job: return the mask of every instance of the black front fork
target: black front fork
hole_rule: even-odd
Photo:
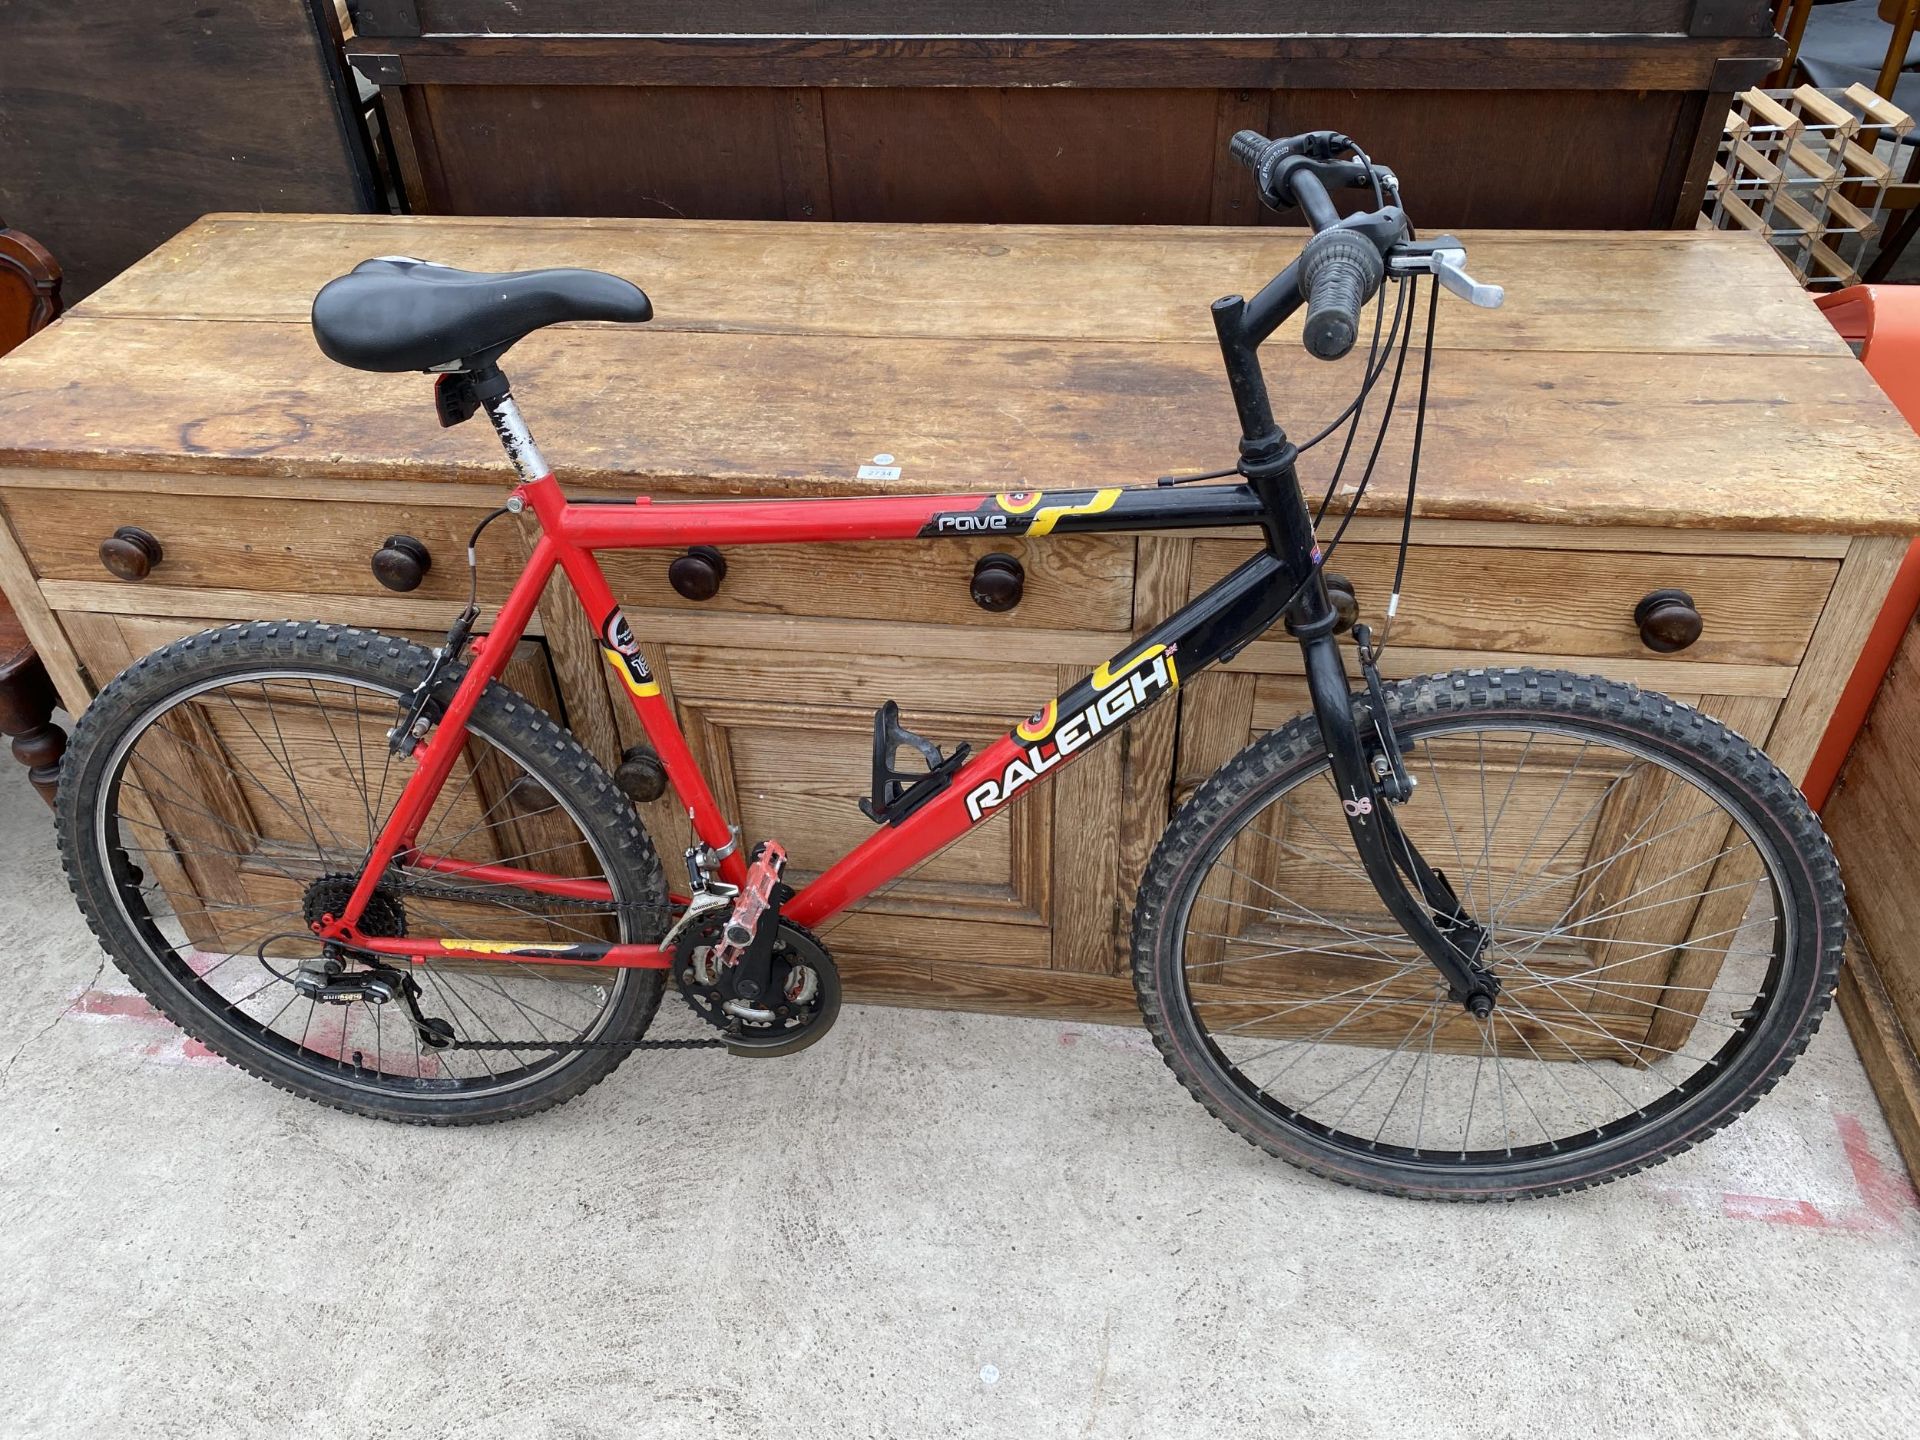
[[[1302,650],[1313,706],[1353,841],[1369,878],[1388,910],[1446,980],[1452,997],[1478,1019],[1490,1016],[1500,984],[1483,962],[1489,933],[1467,913],[1443,874],[1428,864],[1397,823],[1381,780],[1386,779],[1405,797],[1389,745],[1376,744],[1381,774],[1376,769],[1354,714],[1349,682],[1334,632],[1336,616],[1325,584],[1315,527],[1295,471],[1297,451],[1274,420],[1257,354],[1258,344],[1301,305],[1296,261],[1249,303],[1236,295],[1214,302],[1213,317],[1242,429],[1239,470],[1261,499],[1266,542],[1293,597],[1287,613]],[[1390,720],[1383,714],[1374,718],[1381,735],[1391,737]]]
[[[1371,755],[1355,715],[1349,682],[1332,628],[1332,610],[1317,576],[1310,590],[1319,592],[1325,620],[1303,621],[1296,609],[1294,622],[1305,663],[1310,695],[1350,833],[1366,873],[1385,906],[1446,980],[1451,997],[1477,1018],[1489,1017],[1500,986],[1484,962],[1489,933],[1469,915],[1443,873],[1430,866],[1399,825],[1382,783],[1392,772],[1382,745]],[[1381,728],[1391,724],[1387,716],[1372,717]]]
[[[1431,866],[1396,822],[1389,785],[1404,799],[1411,789],[1399,783],[1402,772],[1391,746],[1391,721],[1383,712],[1371,717],[1378,730],[1372,750],[1354,714],[1350,685],[1335,632],[1337,617],[1325,584],[1313,524],[1295,472],[1295,449],[1282,438],[1278,449],[1266,456],[1244,459],[1241,469],[1263,499],[1270,551],[1281,561],[1285,584],[1298,592],[1287,615],[1302,650],[1312,703],[1348,826],[1365,871],[1386,907],[1447,981],[1450,996],[1480,1020],[1490,1016],[1500,983],[1482,961],[1489,943],[1488,931],[1469,915],[1443,873]]]

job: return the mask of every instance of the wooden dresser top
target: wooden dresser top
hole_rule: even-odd
[[[298,477],[508,482],[508,471],[487,426],[436,427],[427,376],[357,374],[326,361],[307,330],[308,303],[320,284],[368,256],[404,253],[486,271],[575,264],[627,275],[650,293],[658,318],[646,326],[577,325],[534,334],[503,362],[535,434],[565,484],[634,493],[755,495],[1022,489],[1150,482],[1157,474],[1230,465],[1237,432],[1207,309],[1219,294],[1254,291],[1299,249],[1300,233],[1268,228],[1087,228],[256,215],[214,215],[197,222],[0,363],[0,466]],[[1419,512],[1464,519],[1867,534],[1920,531],[1920,442],[1763,242],[1738,233],[1467,233],[1473,273],[1507,287],[1507,306],[1491,313],[1442,299]],[[1360,364],[1311,361],[1288,328],[1262,351],[1279,418],[1302,439],[1349,399]],[[1415,357],[1366,510],[1397,513],[1404,484]],[[857,469],[881,453],[896,457],[899,481],[860,481]],[[1306,484],[1324,483],[1337,443],[1303,460]]]

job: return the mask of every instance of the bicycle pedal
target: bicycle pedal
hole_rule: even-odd
[[[944,757],[936,744],[901,725],[897,703],[889,699],[875,712],[871,798],[859,801],[861,812],[876,824],[896,824],[947,788],[954,774],[970,753],[971,746],[963,742]],[[915,751],[927,765],[925,770],[900,770],[893,762],[902,745]]]
[[[764,945],[769,949],[778,921],[779,906],[783,901],[781,879],[787,860],[786,851],[777,841],[767,841],[757,848],[749,866],[747,878],[721,930],[720,940],[713,950],[712,963],[715,969],[739,966]]]

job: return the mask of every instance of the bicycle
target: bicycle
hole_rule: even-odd
[[[59,790],[59,839],[74,895],[105,949],[160,1011],[237,1066],[309,1099],[387,1120],[462,1125],[531,1114],[578,1096],[639,1048],[692,1043],[759,1058],[808,1048],[835,1023],[842,989],[822,930],[1278,623],[1298,642],[1312,710],[1250,744],[1179,807],[1146,868],[1133,914],[1132,975],[1146,1027],[1178,1079],[1218,1119],[1261,1149],[1341,1182],[1418,1198],[1506,1199],[1576,1190],[1662,1161],[1732,1121],[1776,1082],[1809,1041],[1830,999],[1842,951],[1842,891],[1831,849],[1795,787],[1754,746],[1684,703],[1600,678],[1526,669],[1471,670],[1384,683],[1377,639],[1327,565],[1369,484],[1411,351],[1420,278],[1431,281],[1400,556],[1405,564],[1440,289],[1492,306],[1502,293],[1469,277],[1459,240],[1414,238],[1393,173],[1335,131],[1270,140],[1249,130],[1231,142],[1271,208],[1301,210],[1313,232],[1300,256],[1252,297],[1220,299],[1211,312],[1242,432],[1232,468],[1148,485],[1054,492],[667,503],[568,499],[539,452],[499,362],[531,330],[566,320],[647,321],[651,302],[623,278],[571,269],[484,276],[396,256],[364,262],[317,294],[312,329],[329,357],[366,371],[434,371],[441,424],[488,415],[519,482],[468,543],[470,599],[435,650],[375,631],[291,620],[210,629],[153,652],[106,685],[78,724]],[[977,754],[915,735],[889,700],[876,713],[869,838],[813,876],[791,870],[776,836],[745,850],[701,773],[595,556],[607,549],[1239,527],[1259,526],[1264,549]],[[556,569],[584,606],[649,742],[611,776],[560,723],[502,683],[509,659]],[[1356,350],[1369,302],[1373,325],[1354,402],[1302,446],[1276,424],[1257,350],[1302,307],[1307,351],[1330,361]],[[530,558],[488,626],[480,627],[477,548],[489,524],[510,513],[538,521]],[[671,788],[690,820],[686,892],[673,895],[634,804]],[[1391,360],[1393,373],[1371,454],[1332,537],[1318,539],[1370,401]],[[1303,451],[1345,430],[1334,482],[1311,510],[1295,464]],[[695,1041],[648,1038],[670,977],[703,1028]],[[1372,204],[1342,217],[1331,192],[1365,189]],[[1350,633],[1361,680],[1350,682],[1339,636]]]

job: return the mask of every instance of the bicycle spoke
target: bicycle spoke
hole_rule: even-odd
[[[409,1016],[396,1015],[403,1037],[388,1045],[385,1005],[365,998],[332,1005],[307,997],[283,977],[321,962],[322,948],[304,922],[314,885],[356,876],[396,797],[390,746],[372,743],[365,729],[398,702],[392,694],[298,669],[243,675],[202,688],[158,712],[122,754],[114,820],[132,876],[114,887],[124,904],[160,931],[176,974],[209,1010],[312,1069],[397,1093],[476,1093],[571,1063],[570,1053],[543,1048],[463,1051],[426,1046]],[[399,932],[598,941],[627,935],[629,903],[558,793],[477,731],[469,736],[461,774],[437,795],[425,835],[481,865],[534,867],[608,884],[609,900],[590,904],[544,895],[508,880],[397,868],[379,882],[367,915]],[[613,971],[589,981],[518,963],[476,960],[411,968],[424,1012],[452,1024],[456,1035],[501,1044],[567,1041],[593,1034],[640,972]],[[349,973],[372,962],[349,952],[333,965]],[[262,969],[263,936],[273,963]]]
[[[1510,873],[1500,896],[1494,903],[1487,918],[1488,924],[1497,924],[1506,910],[1513,885],[1526,866],[1539,842],[1540,838],[1586,754],[1591,742],[1583,739],[1580,749],[1555,792],[1530,838],[1526,849]]]
[[[1433,860],[1449,854],[1461,903],[1490,933],[1482,960],[1502,982],[1489,1017],[1473,1019],[1379,900],[1349,843],[1324,763],[1307,767],[1232,832],[1261,842],[1254,852],[1220,841],[1185,913],[1183,971],[1205,990],[1183,1000],[1241,1086],[1341,1143],[1370,1154],[1410,1154],[1431,1165],[1506,1165],[1532,1154],[1563,1154],[1684,1100],[1723,1067],[1725,1048],[1744,1043],[1773,955],[1742,951],[1742,935],[1779,938],[1778,911],[1737,900],[1764,879],[1725,881],[1725,866],[1751,864],[1752,840],[1720,805],[1681,774],[1588,732],[1557,738],[1549,725],[1474,727],[1406,740],[1407,761],[1424,782],[1401,810],[1401,833]],[[1724,974],[1680,973],[1670,986],[1659,975],[1688,954],[1727,968]],[[1731,922],[1699,907],[1744,902],[1748,913]]]

